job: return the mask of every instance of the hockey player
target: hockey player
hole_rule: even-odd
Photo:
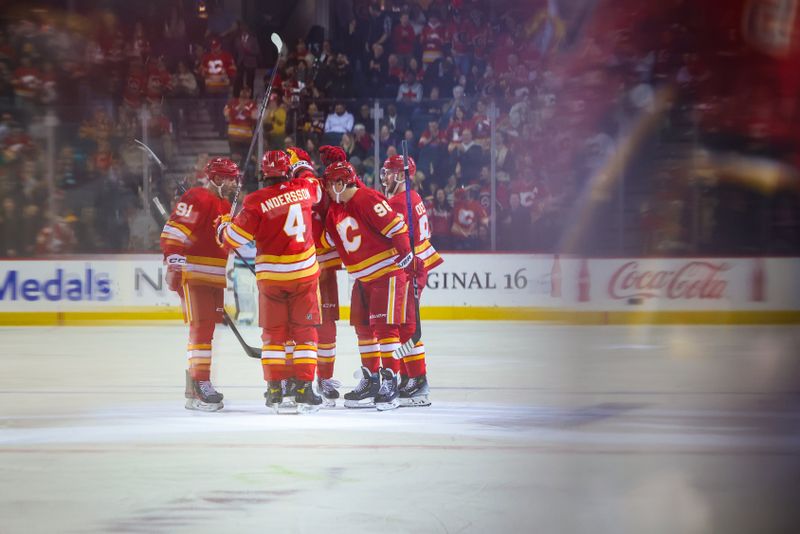
[[[337,389],[342,384],[333,378],[336,350],[336,322],[339,318],[338,287],[335,273],[342,265],[336,248],[326,248],[321,241],[329,200],[325,194],[323,199],[315,205],[312,214],[312,233],[315,241],[317,260],[320,266],[320,276],[319,281],[321,305],[321,323],[318,327],[318,351],[317,384],[325,407],[334,407],[340,395]],[[285,150],[289,154],[293,176],[317,179],[310,157],[307,152],[297,147],[290,147]],[[323,146],[319,149],[324,164],[347,159],[340,147]]]
[[[223,407],[223,395],[215,390],[209,377],[212,359],[212,340],[216,323],[221,322],[226,281],[226,269],[228,254],[215,240],[215,229],[222,217],[228,213],[231,207],[227,197],[235,186],[239,173],[239,167],[228,158],[213,158],[206,166],[207,185],[203,187],[192,187],[181,197],[161,233],[160,242],[167,268],[166,281],[168,288],[180,294],[185,322],[189,324],[188,367],[186,374],[186,409],[216,411]]]
[[[429,241],[431,235],[429,221],[423,200],[416,191],[410,190],[414,227],[415,259],[407,274],[409,278],[408,289],[412,292],[411,276],[415,276],[420,297],[427,280],[427,272],[436,268],[444,261]],[[399,389],[400,406],[429,406],[429,389],[426,374],[425,349],[421,339],[408,354],[403,356],[401,367],[402,380]],[[395,154],[385,161],[381,170],[381,181],[390,207],[405,218],[408,213],[403,157]],[[408,339],[414,334],[415,320],[415,307],[410,303],[409,308],[411,319],[403,324],[400,329],[401,339]],[[416,166],[413,158],[408,157],[409,175],[414,176],[416,172]],[[411,292],[406,298],[411,302]]]
[[[401,345],[400,326],[404,321],[408,307],[405,269],[411,262],[412,257],[408,236],[408,229],[402,217],[392,209],[382,195],[368,187],[359,187],[355,170],[348,161],[329,164],[324,173],[326,190],[332,201],[328,211],[322,243],[327,247],[335,245],[348,272],[356,279],[351,296],[351,324],[355,326],[362,360],[362,377],[355,389],[345,395],[345,407],[375,407],[382,411],[399,407],[397,375],[400,369],[400,360],[394,358],[394,353]]]
[[[312,389],[317,362],[317,325],[320,321],[318,290],[319,267],[312,232],[311,207],[321,199],[322,192],[319,180],[303,177],[291,178],[290,157],[285,153],[277,150],[266,152],[260,165],[266,186],[244,197],[242,210],[232,222],[224,221],[217,232],[227,248],[239,248],[254,239],[257,247],[256,267],[259,290],[259,321],[262,328],[262,362],[264,377],[268,384],[267,404],[276,411],[285,398],[281,382],[289,377],[286,361],[287,343],[294,340],[293,367],[297,380],[295,401],[298,413],[312,413],[320,408],[322,400]]]

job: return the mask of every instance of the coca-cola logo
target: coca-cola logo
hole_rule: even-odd
[[[608,291],[610,296],[615,299],[647,298],[664,297],[670,299],[719,299],[724,297],[728,281],[719,277],[731,267],[725,262],[716,263],[707,261],[691,261],[674,270],[641,270],[638,261],[631,261],[624,264],[614,272],[609,282]]]

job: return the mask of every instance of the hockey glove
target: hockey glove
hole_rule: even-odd
[[[168,289],[180,293],[184,269],[186,262],[186,257],[177,254],[173,254],[164,259],[167,266],[166,281]]]
[[[221,247],[225,246],[224,234],[231,223],[231,217],[228,213],[220,217],[218,225],[216,231],[216,240],[217,244]]]
[[[425,269],[424,262],[420,257],[415,256],[409,264],[405,270],[407,276],[409,280],[413,278],[417,278],[425,273]]]
[[[397,264],[401,269],[405,269],[410,265],[411,265],[414,258],[413,254],[409,252],[406,256],[399,260]]]
[[[346,154],[342,148],[338,146],[324,145],[319,148],[320,157],[323,164],[326,167],[333,163],[347,160]]]

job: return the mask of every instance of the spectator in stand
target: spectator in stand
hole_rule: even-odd
[[[462,15],[461,9],[453,9],[451,18],[446,27],[446,34],[449,39],[450,50],[459,73],[464,74],[468,73],[471,65],[471,47],[473,39],[477,29],[473,24],[471,19]]]
[[[410,124],[407,118],[398,114],[397,107],[394,103],[388,104],[386,112],[381,120],[381,126],[387,126],[390,132],[390,133],[398,135],[410,127]]]
[[[482,247],[481,236],[485,235],[485,231],[488,226],[488,217],[484,209],[475,197],[475,188],[457,189],[455,193],[455,201],[453,209],[453,221],[451,229],[454,248],[458,250],[478,250]]]
[[[238,95],[243,86],[254,87],[255,77],[255,72],[257,68],[261,54],[260,47],[258,39],[247,24],[240,23],[239,33],[236,39],[234,51],[235,51],[237,60],[236,67],[236,76],[233,89],[234,95]]]
[[[387,59],[387,72],[384,95],[389,98],[393,97],[397,94],[397,90],[404,78],[405,70],[399,58],[396,54],[390,54]]]
[[[201,73],[204,80],[205,94],[211,101],[211,107],[210,112],[213,124],[220,137],[226,137],[226,125],[223,111],[232,86],[232,82],[236,74],[236,66],[232,56],[222,48],[222,43],[219,37],[212,37],[210,45],[210,51],[201,58]]]
[[[319,110],[317,104],[313,101],[311,101],[308,106],[305,114],[301,120],[301,128],[308,140],[313,140],[314,144],[318,144],[324,132],[324,128],[326,119],[325,114]]]
[[[421,135],[418,142],[419,152],[419,157],[417,161],[417,168],[435,181],[443,179],[443,161],[446,155],[447,140],[443,131],[441,131],[437,121],[430,121],[427,128]]]
[[[378,43],[372,45],[372,51],[367,64],[365,86],[366,91],[365,96],[385,96],[385,87],[388,75],[388,63],[384,51],[384,47]]]
[[[342,148],[347,156],[348,162],[352,157],[357,157],[356,153],[357,149],[354,137],[351,133],[343,133],[338,144]]]
[[[433,197],[428,199],[426,205],[430,226],[431,236],[431,242],[437,250],[448,250],[451,246],[452,209],[448,203],[446,193],[443,188],[436,188]]]
[[[364,103],[359,107],[359,111],[357,116],[354,120],[355,123],[359,123],[365,126],[367,133],[371,135],[374,133],[374,121],[372,117],[372,109],[369,104]]]
[[[372,136],[367,134],[366,127],[362,124],[356,124],[353,129],[353,134],[355,146],[352,154],[360,159],[362,162],[373,155],[373,148],[374,144]]]
[[[471,129],[472,125],[471,121],[467,119],[464,106],[458,105],[445,130],[445,135],[451,146],[461,142],[461,134],[466,129]]]
[[[346,55],[342,53],[338,53],[335,61],[333,65],[332,76],[329,86],[329,96],[336,98],[345,98],[350,97],[353,93],[352,82],[353,74],[353,70],[349,60]]]
[[[217,37],[226,50],[233,50],[237,27],[237,20],[231,13],[226,11],[223,1],[213,4],[209,12],[205,38]]]
[[[415,79],[414,75],[410,72],[406,72],[404,81],[398,88],[396,99],[403,112],[408,113],[412,111],[422,100],[423,94],[423,87],[421,83]]]
[[[476,108],[471,120],[472,124],[473,136],[476,142],[480,144],[485,150],[489,150],[490,145],[491,127],[487,105],[483,99],[477,101]]]
[[[428,90],[435,86],[439,88],[441,94],[450,94],[457,83],[457,76],[456,69],[451,56],[447,56],[438,60],[426,69],[423,81],[423,86]]]
[[[380,152],[379,152],[381,160],[385,160],[388,156],[389,149],[393,147],[396,151],[399,145],[399,141],[398,136],[390,131],[387,125],[383,125],[380,130],[379,135],[379,146]]]
[[[422,31],[421,38],[421,42],[423,51],[422,56],[422,63],[425,68],[429,68],[438,60],[444,57],[444,46],[446,39],[446,31],[438,14],[432,13]]]
[[[405,63],[414,55],[417,42],[416,33],[410,22],[409,13],[405,12],[400,15],[399,24],[395,25],[392,31],[391,41],[392,45],[391,51],[398,56]]]
[[[77,240],[71,223],[78,221],[76,217],[72,215],[55,215],[49,218],[50,223],[42,227],[36,237],[35,253],[38,255],[49,255],[74,253]]]
[[[352,114],[346,110],[344,103],[340,102],[335,104],[334,112],[327,116],[325,124],[325,144],[336,144],[342,133],[347,133],[351,132],[354,124],[354,118]]]
[[[235,158],[237,161],[247,153],[252,137],[258,113],[258,106],[251,97],[251,88],[246,85],[242,87],[238,97],[232,98],[226,105],[224,111],[225,118],[228,122],[228,136],[231,155],[238,154],[240,158]]]
[[[274,149],[279,149],[286,134],[287,109],[282,99],[279,98],[277,94],[273,92],[270,97],[269,103],[265,113],[265,129],[268,133],[269,139],[269,146]]]
[[[451,159],[451,165],[457,165],[461,168],[461,173],[464,183],[470,184],[476,181],[480,174],[480,170],[485,160],[485,156],[481,147],[473,141],[471,129],[464,129],[462,133],[460,142],[450,144],[448,148]]]
[[[372,52],[374,44],[386,45],[392,30],[392,22],[390,14],[382,12],[379,2],[371,1],[369,5],[369,16],[366,27],[366,38],[364,42],[363,55],[368,56]]]

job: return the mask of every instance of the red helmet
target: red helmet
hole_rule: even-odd
[[[346,185],[357,184],[357,177],[356,172],[352,165],[346,161],[341,161],[339,162],[334,162],[325,169],[324,174],[324,179],[326,183],[332,183],[338,181],[343,181]]]
[[[205,169],[206,174],[209,179],[212,180],[216,177],[220,177],[225,180],[234,180],[238,179],[240,172],[238,165],[229,158],[215,157],[208,162]]]
[[[262,173],[265,178],[288,177],[291,172],[291,165],[290,158],[285,152],[278,150],[272,150],[265,153],[262,159],[261,166]]]
[[[400,155],[393,155],[386,159],[383,165],[384,172],[397,172],[403,175],[404,169],[404,158]],[[414,159],[408,155],[409,175],[413,178],[416,173],[416,165]]]
[[[313,171],[315,170],[311,162],[311,158],[306,151],[298,147],[288,147],[285,152],[289,155],[291,166],[291,171],[294,173],[303,168]]]

